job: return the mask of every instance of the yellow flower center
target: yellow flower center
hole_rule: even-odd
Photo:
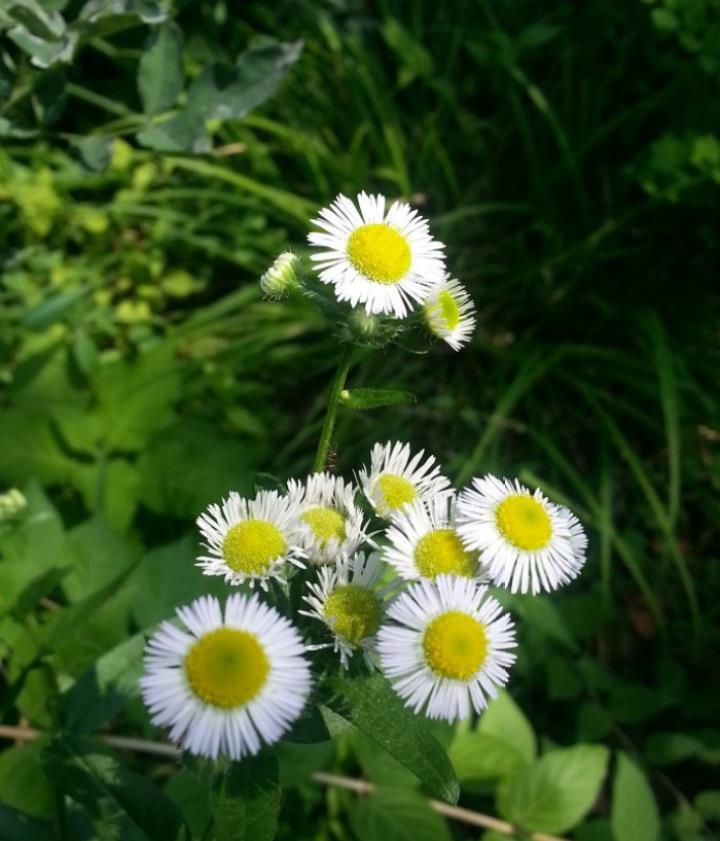
[[[498,527],[505,538],[514,546],[525,551],[533,551],[538,550],[546,546],[552,537],[552,525],[548,514],[543,506],[532,497],[526,494],[518,494],[507,497],[496,509],[496,520]]]
[[[442,290],[434,300],[425,305],[425,312],[430,326],[451,332],[456,329],[460,321],[460,309],[456,300],[448,290]]]
[[[386,473],[379,476],[374,487],[380,491],[382,498],[379,507],[380,511],[396,510],[413,501],[417,498],[418,494],[416,488],[411,482],[400,475]]]
[[[415,565],[420,575],[426,578],[433,579],[440,574],[450,574],[470,578],[477,575],[478,565],[476,553],[467,551],[463,546],[455,530],[448,528],[431,531],[422,537],[417,543],[414,553]]]
[[[381,603],[375,594],[362,586],[354,584],[337,586],[326,599],[324,609],[324,616],[334,633],[352,643],[357,644],[376,633],[380,625],[382,617]]]
[[[481,667],[486,660],[488,649],[488,640],[484,625],[466,614],[458,611],[450,611],[439,616],[430,623],[425,632],[422,643],[426,661],[431,670],[442,677],[465,681],[470,679]]]
[[[223,627],[202,636],[192,647],[185,658],[185,672],[193,692],[206,703],[225,709],[233,709],[246,703],[256,696],[265,684],[270,668],[270,664],[263,648],[254,634],[240,630]]]
[[[395,229],[384,223],[375,223],[361,226],[350,235],[347,245],[347,255],[354,268],[375,282],[386,284],[394,284],[405,276],[411,265],[411,252],[407,240]]]
[[[342,542],[346,535],[344,517],[333,509],[325,507],[315,507],[307,510],[301,516],[301,520],[308,525],[317,541],[324,547],[333,537]]]
[[[249,519],[238,523],[229,530],[223,542],[223,556],[227,564],[233,571],[250,575],[258,575],[267,572],[276,558],[284,553],[287,545],[284,535],[273,523],[258,519]]]

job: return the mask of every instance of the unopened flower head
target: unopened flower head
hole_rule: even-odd
[[[431,500],[413,503],[396,516],[386,535],[388,543],[383,552],[383,557],[403,580],[416,580],[422,578],[434,580],[438,575],[449,574],[467,578],[480,579],[484,577],[477,551],[467,549],[463,544],[457,531],[455,516],[455,495],[440,495]]]
[[[432,334],[445,341],[452,349],[457,351],[470,341],[476,326],[475,307],[466,289],[458,280],[446,278],[432,290],[423,307],[423,316],[427,327]]]
[[[362,304],[367,312],[391,314],[398,318],[405,318],[416,303],[424,302],[434,285],[441,281],[445,274],[444,246],[431,237],[427,221],[406,203],[395,202],[386,210],[386,198],[381,195],[369,195],[363,192],[357,196],[357,204],[340,194],[330,206],[322,210],[312,223],[322,230],[308,234],[309,244],[318,250],[310,256],[318,268],[321,281],[334,286],[336,297],[354,306]]]
[[[25,510],[27,506],[27,499],[18,489],[13,488],[0,495],[0,522],[17,519]]]
[[[388,620],[379,630],[377,648],[382,669],[405,704],[416,712],[451,722],[467,718],[473,709],[478,713],[487,706],[487,696],[494,697],[508,679],[508,670],[514,661],[515,634],[513,622],[495,599],[487,596],[487,588],[465,578],[438,576],[436,580],[415,583],[397,597],[388,608]]]
[[[466,546],[477,550],[489,577],[496,585],[509,588],[513,593],[552,591],[576,578],[584,565],[587,540],[583,527],[568,509],[549,502],[539,489],[533,493],[519,482],[489,476],[473,479],[471,485],[460,493],[458,501],[458,530]]]
[[[253,596],[235,594],[228,598],[223,611],[217,598],[205,596],[177,610],[183,629],[164,621],[146,645],[144,674],[140,682],[143,698],[155,724],[170,728],[170,739],[193,754],[213,758],[223,754],[235,760],[258,753],[262,745],[276,743],[301,714],[310,690],[311,678],[301,637],[290,621]]]
[[[366,539],[366,527],[361,509],[354,502],[356,490],[353,484],[328,473],[314,473],[303,482],[292,479],[288,481],[288,496],[298,515],[297,542],[309,559],[317,564],[332,563],[353,553]]]
[[[375,636],[383,619],[385,598],[400,583],[394,580],[382,587],[378,587],[384,568],[376,552],[368,556],[361,552],[349,559],[343,559],[332,567],[326,566],[319,570],[317,582],[308,584],[308,592],[304,599],[311,609],[300,613],[321,620],[333,634],[333,644],[309,646],[309,650],[332,646],[339,655],[343,667],[347,668],[350,658],[356,650],[363,650],[367,664],[372,667],[371,654],[374,646]]]
[[[260,280],[261,289],[266,296],[274,300],[281,300],[300,287],[298,272],[300,259],[296,254],[287,251],[280,254],[269,269],[263,274]]]
[[[422,450],[412,456],[409,444],[387,442],[386,444],[376,443],[371,452],[371,463],[369,468],[363,467],[357,475],[365,495],[380,516],[391,520],[409,505],[418,501],[431,500],[438,495],[447,495],[450,491],[450,482],[441,472],[433,456],[426,456]]]
[[[265,589],[270,578],[282,579],[286,561],[302,567],[299,548],[295,540],[298,523],[297,509],[291,500],[275,491],[260,491],[254,499],[246,499],[233,492],[221,505],[213,504],[196,520],[209,554],[198,557],[198,564],[207,575],[222,575],[231,585],[249,581],[251,585],[257,582]]]

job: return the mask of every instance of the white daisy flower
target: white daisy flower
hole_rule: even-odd
[[[489,577],[496,585],[509,588],[513,593],[552,591],[576,578],[585,563],[587,538],[582,525],[568,509],[549,502],[539,489],[533,493],[516,480],[500,479],[489,475],[473,479],[471,486],[461,491],[458,501],[458,531],[467,548],[479,550],[481,559]]]
[[[258,753],[262,744],[276,743],[301,714],[311,688],[311,677],[301,637],[293,625],[273,608],[262,603],[257,596],[234,594],[227,599],[223,615],[219,601],[215,597],[205,596],[176,611],[184,627],[180,629],[170,622],[163,622],[147,643],[144,662],[144,674],[140,681],[142,696],[155,724],[170,728],[170,739],[192,754],[213,758],[223,754],[235,760]]]
[[[387,519],[392,519],[408,505],[415,502],[433,499],[438,494],[447,495],[450,491],[450,481],[442,475],[434,457],[429,456],[423,461],[425,451],[418,452],[412,457],[409,444],[387,442],[386,444],[376,443],[371,452],[371,469],[364,467],[358,472],[358,479],[365,495],[379,515]]]
[[[398,514],[385,534],[389,544],[383,549],[383,557],[396,571],[403,580],[416,580],[422,578],[433,579],[442,574],[478,579],[484,577],[477,552],[466,548],[458,535],[455,518],[455,494],[446,496],[440,495],[429,501],[412,503]]]
[[[406,203],[395,202],[385,211],[386,198],[381,195],[368,195],[362,191],[357,197],[357,206],[346,196],[340,194],[330,206],[322,210],[313,222],[321,231],[308,234],[309,243],[320,250],[310,256],[318,268],[321,281],[334,286],[337,300],[350,302],[352,306],[362,303],[367,312],[391,314],[403,319],[413,307],[414,302],[423,303],[434,285],[442,280],[445,274],[444,247],[430,235],[427,221]]]
[[[371,655],[374,648],[375,636],[383,619],[385,598],[400,583],[394,580],[381,588],[377,586],[385,568],[376,552],[368,556],[359,551],[353,558],[340,560],[336,566],[319,568],[318,581],[308,583],[308,594],[303,598],[312,610],[300,612],[304,615],[320,620],[329,628],[335,638],[332,644],[308,646],[308,651],[331,647],[339,654],[343,668],[347,668],[350,659],[356,650],[362,650],[369,667],[373,666]]]
[[[198,564],[207,575],[222,575],[228,583],[236,585],[248,581],[252,586],[257,582],[265,590],[270,578],[281,579],[286,561],[302,567],[298,557],[299,551],[294,541],[297,528],[297,512],[293,503],[276,491],[260,491],[254,499],[245,499],[233,491],[222,505],[212,504],[196,520],[209,554],[198,558]]]
[[[457,351],[470,341],[476,325],[475,307],[469,294],[465,288],[459,281],[448,276],[432,290],[423,307],[423,316],[426,326],[432,334],[445,341],[453,350]]]
[[[421,712],[430,718],[440,718],[451,722],[467,718],[473,709],[478,713],[487,706],[487,696],[493,698],[508,679],[508,670],[514,661],[515,634],[513,621],[496,600],[486,595],[487,588],[470,579],[439,575],[434,582],[424,580],[412,585],[395,599],[388,609],[388,622],[379,630],[377,648],[382,669],[405,704],[417,713]]]
[[[356,490],[353,484],[328,473],[317,473],[309,475],[304,483],[292,479],[288,481],[288,497],[297,511],[299,520],[295,540],[310,559],[317,564],[331,563],[342,557],[348,557],[367,539],[362,511],[354,502]]]

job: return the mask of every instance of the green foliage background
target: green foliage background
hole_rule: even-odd
[[[213,802],[207,768],[107,747],[93,733],[157,739],[136,696],[144,636],[178,604],[223,587],[194,568],[196,513],[231,488],[247,493],[267,473],[283,479],[309,470],[338,346],[324,319],[308,305],[264,302],[257,278],[286,244],[302,245],[310,216],[337,193],[376,190],[415,202],[447,247],[451,269],[469,288],[480,311],[477,337],[461,355],[413,339],[358,360],[351,385],[413,391],[417,405],[340,413],[336,462],[347,476],[363,462],[373,441],[398,438],[433,451],[458,483],[486,471],[518,476],[572,507],[590,530],[590,559],[581,580],[552,599],[506,599],[520,620],[521,648],[509,691],[478,723],[437,731],[461,780],[461,805],[505,818],[524,830],[559,833],[583,841],[698,841],[715,838],[720,814],[718,700],[720,463],[718,274],[720,5],[717,0],[441,2],[200,2],[3,0],[0,9],[0,488],[18,486],[30,501],[23,517],[0,524],[0,641],[3,725],[29,725],[55,735],[0,750],[0,838],[168,839],[187,822],[194,838],[264,838],[256,814],[278,815],[280,839],[476,839],[480,831],[432,814],[417,779],[355,727],[338,727],[335,739],[280,747],[281,804],[262,783],[278,772],[261,764],[226,782],[251,798]],[[370,779],[381,787],[366,798],[310,781],[315,769]],[[204,834],[212,807],[217,825]]]

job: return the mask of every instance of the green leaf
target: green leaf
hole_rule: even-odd
[[[406,391],[386,389],[354,389],[352,390],[343,390],[340,394],[340,405],[349,409],[360,410],[367,410],[386,406],[403,405],[410,405],[417,402],[416,396],[412,393]]]
[[[483,790],[489,781],[511,776],[526,765],[526,761],[518,750],[500,738],[475,731],[460,731],[455,736],[449,750],[449,755],[458,777],[464,788]]]
[[[165,121],[145,128],[137,136],[141,144],[160,151],[184,151],[203,152],[209,149],[209,141],[205,134],[205,121],[215,119],[240,119],[271,97],[289,67],[299,58],[302,42],[287,43],[273,42],[250,47],[239,55],[233,67],[214,65],[205,69],[193,82],[188,91],[186,106],[177,114]]]
[[[108,754],[96,752],[91,743],[70,737],[56,740],[44,752],[44,770],[55,788],[84,806],[95,823],[105,828],[110,825],[122,826],[150,841],[174,841],[187,838],[182,814],[172,801],[149,779],[129,770]]]
[[[414,789],[396,786],[383,786],[378,788],[369,795],[356,801],[351,816],[352,825],[357,837],[361,839],[382,839],[382,841],[451,841],[451,835],[444,819],[430,808],[427,800]]]
[[[83,165],[89,170],[96,172],[105,170],[109,164],[111,159],[113,143],[113,137],[104,135],[93,135],[74,141],[72,145]]]
[[[280,802],[279,772],[277,758],[267,750],[254,757],[247,757],[239,762],[234,762],[220,780],[214,808],[214,841],[272,841],[277,830]]]
[[[716,819],[720,818],[720,790],[708,790],[699,793],[695,798],[694,804],[697,810],[704,816],[712,819]]]
[[[17,809],[33,817],[47,817],[53,814],[53,793],[42,774],[41,754],[47,743],[44,739],[39,739],[22,746],[15,746],[4,749],[0,754],[0,804]]]
[[[183,33],[174,21],[167,21],[151,31],[138,67],[138,88],[145,113],[155,114],[172,107],[183,88],[184,81],[183,60]]]
[[[500,785],[497,798],[498,810],[509,821],[528,831],[564,832],[577,824],[592,807],[596,800],[606,772],[609,751],[603,746],[578,744],[570,748],[553,750],[547,753],[540,759]]]
[[[658,809],[653,792],[643,772],[625,753],[621,752],[617,754],[617,762],[613,786],[613,794],[611,816],[611,825],[615,841],[658,841],[660,830],[660,821]]]
[[[530,763],[535,759],[536,751],[536,741],[534,731],[527,718],[508,692],[502,691],[489,705],[481,717],[478,727],[479,733],[498,738],[516,750],[526,763]]]
[[[137,634],[114,648],[96,661],[61,697],[61,706],[67,728],[76,732],[91,732],[98,729],[127,707],[129,701],[139,696],[139,679],[142,673],[142,661],[145,639],[144,634]]]
[[[8,612],[16,621],[21,622],[27,614],[34,610],[40,600],[52,592],[69,572],[69,567],[55,567],[45,571],[37,578],[28,584],[17,597]]]
[[[51,822],[31,817],[4,804],[0,804],[0,841],[50,841],[57,841],[57,836]]]
[[[332,688],[336,690],[337,696],[326,704],[336,713],[349,721],[412,772],[427,788],[431,794],[456,804],[459,794],[459,784],[447,754],[420,717],[412,713],[395,693],[386,679],[378,675],[368,677],[357,678],[341,677],[332,682]]]

